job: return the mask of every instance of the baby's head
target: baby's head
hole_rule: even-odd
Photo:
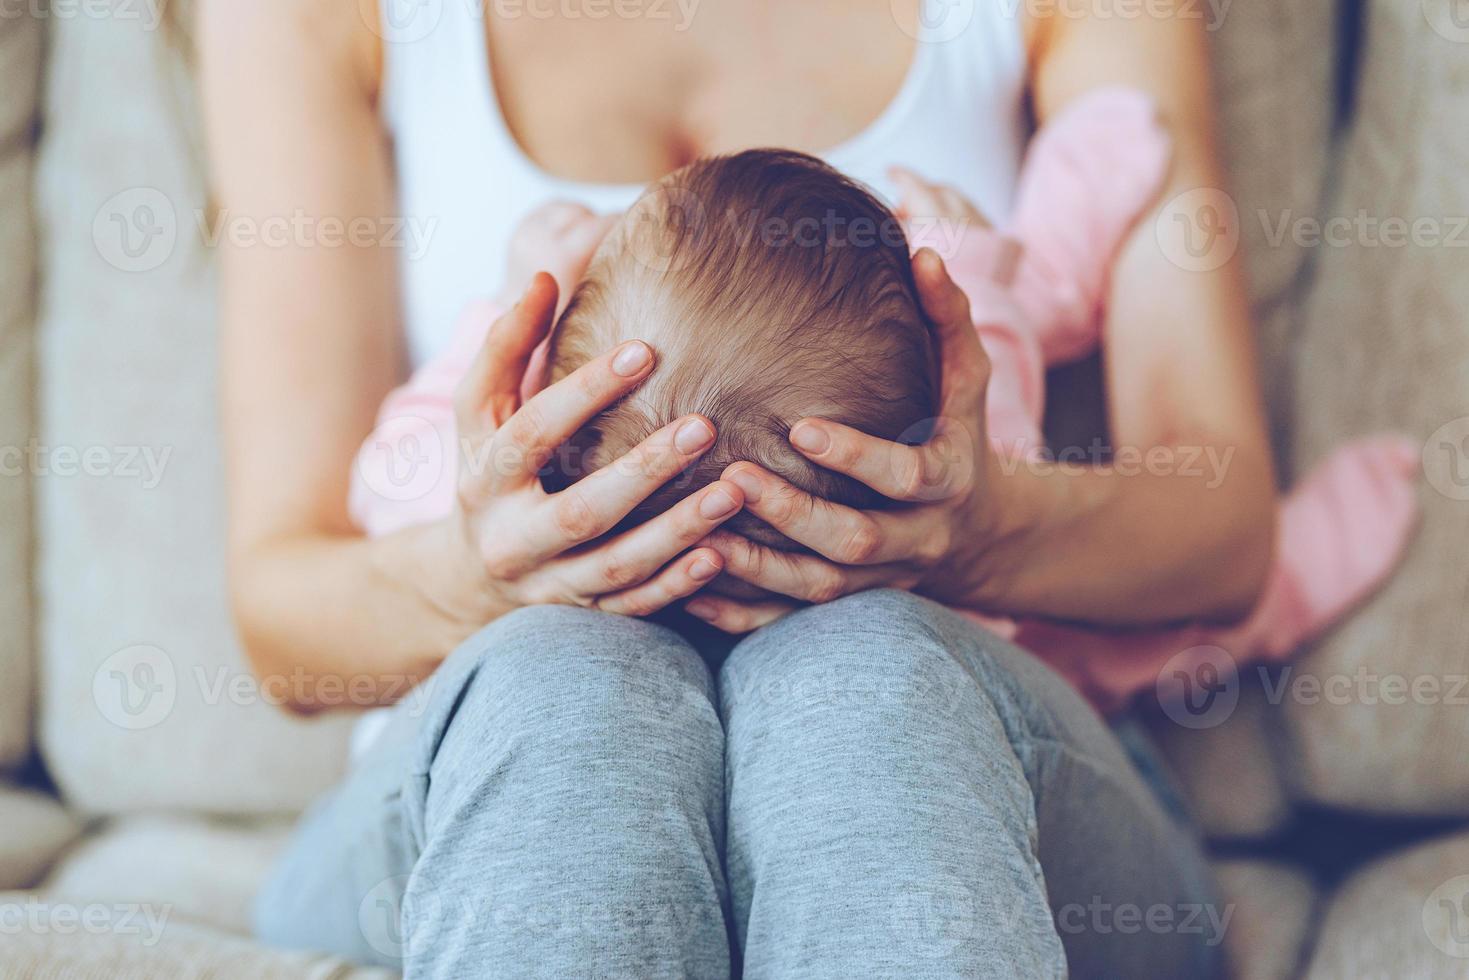
[[[641,338],[658,351],[658,368],[638,389],[602,413],[572,440],[551,480],[563,485],[617,459],[656,430],[684,414],[699,413],[715,422],[718,440],[690,469],[655,493],[629,518],[633,524],[665,511],[684,496],[718,479],[729,463],[748,459],[823,499],[861,508],[882,507],[882,498],[851,478],[814,466],[788,444],[789,427],[805,416],[826,418],[892,441],[922,442],[936,409],[938,370],[935,338],[917,297],[906,240],[896,217],[868,191],[813,157],[789,151],[759,150],[694,162],[654,184],[606,238],[556,327],[551,354],[551,380],[555,382],[618,343]],[[799,547],[750,513],[740,513],[725,526],[764,544],[791,550]]]

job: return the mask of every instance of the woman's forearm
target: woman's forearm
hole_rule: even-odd
[[[407,529],[379,539],[309,535],[262,541],[236,555],[231,571],[231,596],[240,634],[257,675],[289,692],[290,707],[302,711],[393,702],[433,672],[445,656],[482,625],[509,610],[493,608],[471,587],[476,570],[447,568],[445,556],[460,553],[442,542],[450,531],[445,521]]]
[[[1157,447],[1134,455],[1119,454],[1108,464],[1015,461],[998,466],[997,493],[1002,499],[988,502],[1001,523],[977,566],[981,570],[970,597],[979,608],[1115,625],[1194,619],[1229,621],[1247,613],[1262,590],[1272,553],[1275,501],[1269,462],[1220,447]]]

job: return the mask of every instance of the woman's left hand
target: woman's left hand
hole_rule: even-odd
[[[685,605],[689,613],[729,633],[749,632],[806,603],[823,603],[855,591],[885,587],[916,590],[942,598],[974,595],[985,571],[979,566],[985,543],[997,532],[999,469],[985,434],[984,408],[990,365],[977,337],[966,295],[951,281],[940,257],[928,248],[914,255],[913,267],[922,305],[937,329],[941,353],[941,406],[932,438],[919,447],[879,439],[832,421],[809,417],[794,424],[789,437],[794,448],[816,464],[851,477],[904,506],[878,511],[860,511],[815,497],[747,460],[732,464],[721,476],[743,489],[746,509],[813,553],[776,551],[729,532],[717,532],[706,541],[724,557],[725,573],[771,593],[767,600],[741,600],[705,593]]]

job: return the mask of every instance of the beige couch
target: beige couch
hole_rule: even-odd
[[[192,93],[143,2],[0,11],[0,591],[0,788],[0,893],[0,976],[369,976],[329,957],[269,952],[245,938],[248,902],[293,815],[342,771],[348,719],[289,720],[248,677],[230,630],[223,599],[211,261],[196,224],[203,202]],[[1368,0],[1350,127],[1333,139],[1341,13],[1331,0],[1233,0],[1213,32],[1233,192],[1222,211],[1245,239],[1272,418],[1286,471],[1298,470],[1342,437],[1394,426],[1423,439],[1425,527],[1402,574],[1387,592],[1281,676],[1243,671],[1205,713],[1153,711],[1151,720],[1220,854],[1219,875],[1234,910],[1226,941],[1239,977],[1456,976],[1469,972],[1469,836],[1452,821],[1469,816],[1469,634],[1461,609],[1469,519],[1469,228],[1469,32],[1461,0]],[[1345,853],[1328,868],[1290,863],[1290,848],[1333,814],[1442,818],[1435,836],[1356,863]],[[1192,201],[1176,201],[1157,225],[1159,245],[1179,256],[1173,216],[1199,217]],[[1347,218],[1317,242],[1315,220]]]

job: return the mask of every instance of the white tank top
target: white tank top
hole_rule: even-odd
[[[626,210],[644,185],[583,183],[544,173],[523,151],[506,126],[493,85],[481,0],[380,0],[384,44],[383,117],[394,144],[400,209],[405,219],[401,265],[407,338],[412,364],[420,364],[446,345],[458,315],[468,302],[498,290],[506,245],[517,222],[532,209],[551,199],[571,199],[603,213]],[[907,165],[928,179],[960,188],[991,218],[1002,221],[1008,212],[1028,130],[1024,109],[1025,55],[1015,4],[1004,0],[924,0],[919,41],[905,81],[889,106],[861,133],[819,155],[838,169],[865,183],[893,204],[893,190],[884,173],[891,164]]]

